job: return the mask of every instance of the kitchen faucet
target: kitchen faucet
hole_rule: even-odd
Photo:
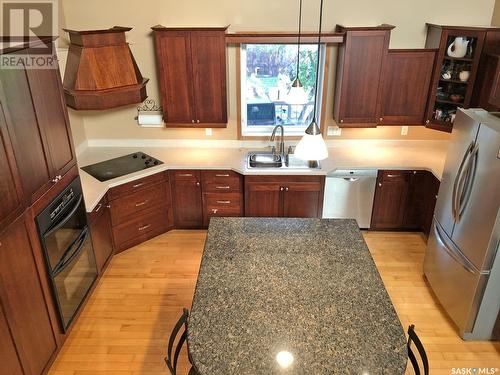
[[[281,155],[283,156],[285,151],[284,138],[284,129],[282,125],[276,125],[273,130],[270,139],[270,141],[273,142],[275,141],[276,132],[279,127],[281,130],[281,135],[279,149],[279,155]]]

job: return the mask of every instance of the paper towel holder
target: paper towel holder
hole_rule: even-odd
[[[135,118],[140,126],[145,127],[163,127],[164,125],[162,107],[157,105],[154,99],[146,99],[141,106],[137,107],[137,115]]]

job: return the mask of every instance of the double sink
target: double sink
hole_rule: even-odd
[[[298,158],[293,154],[289,153],[285,155],[272,152],[264,152],[261,151],[257,152],[249,152],[247,156],[247,168],[252,169],[256,169],[260,168],[269,169],[269,168],[276,169],[317,169],[320,167],[318,161],[305,161]]]

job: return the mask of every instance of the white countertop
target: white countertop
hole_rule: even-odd
[[[87,211],[91,212],[106,193],[109,188],[169,169],[222,169],[233,170],[244,175],[325,175],[336,169],[421,169],[430,171],[441,180],[447,149],[447,141],[352,141],[329,148],[329,157],[321,162],[321,169],[247,169],[246,164],[246,154],[251,149],[241,148],[187,148],[165,147],[87,147],[77,158],[80,167],[140,151],[164,162],[164,164],[103,182],[97,180],[82,170],[80,174]]]

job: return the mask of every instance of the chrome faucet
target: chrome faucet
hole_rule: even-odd
[[[282,125],[276,125],[273,130],[270,139],[270,141],[273,142],[275,141],[276,132],[278,128],[281,130],[281,135],[279,149],[279,155],[284,155],[285,150],[284,139],[284,129]]]

